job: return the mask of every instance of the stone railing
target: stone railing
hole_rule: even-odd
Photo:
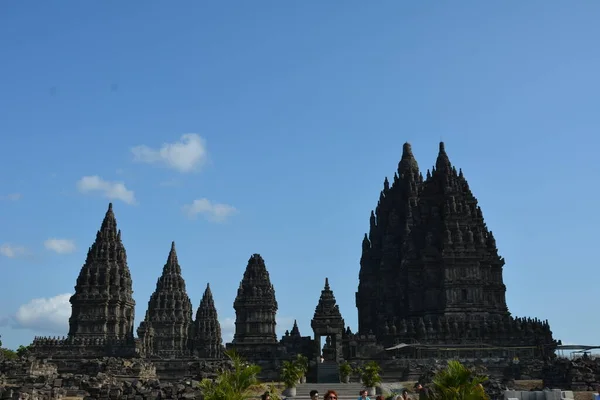
[[[39,357],[47,357],[55,359],[60,358],[96,358],[105,356],[130,358],[139,356],[135,339],[107,339],[101,338],[39,337],[35,337],[29,349],[31,353]]]

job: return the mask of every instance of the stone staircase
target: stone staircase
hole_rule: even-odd
[[[347,383],[349,384],[339,383],[339,377],[337,383],[311,383],[299,384],[296,389],[296,395],[293,399],[305,400],[310,398],[309,394],[311,390],[317,390],[319,393],[319,400],[323,400],[324,393],[330,390],[336,390],[339,399],[348,400],[357,400],[359,397],[359,392],[365,387],[360,383]]]
[[[338,364],[333,362],[325,362],[317,364],[317,383],[340,383],[340,379],[339,370]]]

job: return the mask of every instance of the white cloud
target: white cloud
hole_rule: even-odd
[[[30,300],[29,302],[20,306],[12,319],[15,327],[18,328],[30,329],[34,331],[49,332],[65,335],[68,331],[68,322],[71,312],[71,306],[69,302],[71,295],[69,292],[48,298],[38,298]]]
[[[228,317],[221,320],[220,322],[222,333],[223,342],[226,343],[232,342],[235,331],[235,318]],[[276,330],[278,338],[282,337],[286,330],[291,330],[293,326],[294,318],[282,316],[283,317],[276,317]],[[300,332],[305,336],[310,334]]]
[[[134,191],[127,189],[123,182],[107,181],[98,176],[83,176],[77,183],[78,190],[82,193],[99,192],[106,198],[116,200],[120,200],[128,204],[136,204],[136,201]]]
[[[17,258],[17,257],[25,255],[27,253],[27,249],[24,246],[12,245],[8,243],[3,243],[5,244],[0,245],[0,254],[6,257],[11,258]]]
[[[76,249],[75,243],[73,240],[67,239],[50,238],[45,241],[44,245],[46,249],[53,251],[59,254],[66,254],[73,253]]]
[[[216,222],[222,222],[237,212],[236,208],[230,205],[218,203],[212,203],[209,199],[204,198],[194,200],[190,205],[184,205],[182,209],[190,219],[194,219],[200,214],[204,215],[209,221]]]
[[[230,343],[233,339],[233,338],[235,331],[235,318],[226,318],[221,321],[220,322],[222,333],[222,338],[224,343]]]
[[[22,198],[22,194],[18,193],[11,193],[9,194],[0,196],[0,200],[11,201],[17,201],[21,199]]]
[[[182,135],[179,141],[172,143],[165,143],[157,150],[145,145],[134,146],[131,150],[134,157],[134,161],[143,163],[154,164],[162,164],[183,173],[192,172],[202,166],[208,159],[208,153],[206,147],[205,140],[197,134],[191,133]]]

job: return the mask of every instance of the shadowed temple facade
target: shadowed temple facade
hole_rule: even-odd
[[[232,343],[224,344],[212,293],[208,284],[195,315],[173,242],[143,319],[134,338],[135,304],[126,253],[111,204],[108,209],[76,282],[68,335],[64,338],[35,337],[31,348],[34,354],[51,358],[140,357],[152,360],[223,359],[225,349],[234,349],[250,360],[275,368],[281,361],[303,354],[311,359],[312,380],[323,381],[335,375],[340,362],[346,360],[472,357],[528,358],[541,360],[551,358],[557,345],[547,321],[511,316],[506,304],[503,276],[504,259],[499,255],[493,234],[485,224],[482,211],[462,171],[452,165],[441,142],[435,166],[423,176],[409,144],[404,144],[402,157],[391,182],[386,178],[375,209],[370,215],[369,232],[363,238],[356,306],[358,310],[358,332],[346,327],[328,278],[325,283],[311,322],[312,335],[302,336],[296,323],[279,339],[276,334],[277,300],[265,261],[259,254],[253,254],[248,261],[233,306],[236,313],[235,332]]]

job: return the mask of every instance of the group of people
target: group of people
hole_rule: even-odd
[[[403,389],[401,395],[397,395],[390,399],[386,399],[385,396],[380,395],[376,397],[376,400],[409,400],[409,393],[407,389]],[[414,387],[419,395],[419,399],[422,400],[427,399],[428,395],[427,390],[420,384],[418,384]],[[338,396],[336,390],[329,390],[323,395],[323,400],[338,400]],[[358,400],[371,400],[368,396],[367,390],[361,390],[359,395]],[[319,392],[316,390],[312,390],[310,393],[311,400],[320,400],[319,396]],[[271,400],[270,392],[266,392],[261,396],[261,400]]]

